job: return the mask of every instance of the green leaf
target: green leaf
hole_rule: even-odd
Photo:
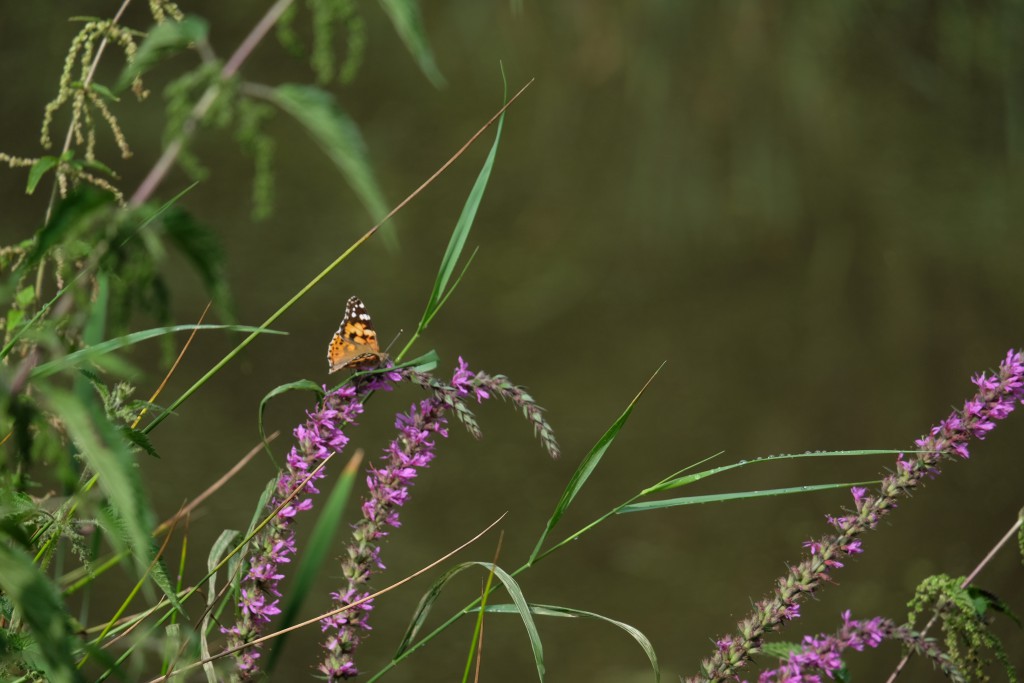
[[[800,643],[781,641],[777,642],[765,642],[760,645],[762,653],[767,656],[773,657],[782,660],[788,658],[789,654],[801,650]]]
[[[195,219],[192,215],[179,206],[173,206],[164,211],[161,221],[168,238],[186,257],[198,273],[218,312],[227,317],[229,322],[233,322],[231,300],[225,273],[225,265],[226,259],[223,247],[215,232]]]
[[[35,161],[31,167],[28,176],[26,188],[26,194],[30,195],[33,194],[38,184],[44,176],[46,172],[54,168],[58,165],[58,159],[53,156],[43,156]]]
[[[285,629],[295,623],[305,598],[313,590],[313,586],[326,560],[332,553],[333,541],[342,525],[342,521],[358,471],[354,468],[346,468],[336,482],[319,516],[309,539],[303,543],[303,551],[294,576],[290,580],[287,601],[281,613],[279,629]],[[284,634],[275,641],[266,663],[266,673],[270,673],[283,649],[288,634]]]
[[[272,101],[304,127],[340,171],[374,220],[379,222],[388,212],[387,203],[374,175],[362,135],[356,123],[337,106],[332,95],[316,87],[298,84],[283,84],[273,90]]]
[[[96,298],[88,308],[86,321],[82,333],[82,343],[87,347],[102,343],[105,336],[108,309],[110,298],[110,274],[106,272],[97,272],[96,277]]]
[[[107,420],[99,406],[92,401],[83,401],[71,394],[61,390],[47,387],[40,390],[47,404],[61,418],[72,440],[97,478],[97,482],[117,516],[117,523],[110,528],[122,529],[140,575],[147,572],[173,605],[184,614],[183,610],[161,564],[153,561],[155,553],[152,543],[152,532],[155,527],[154,515],[149,507],[133,457],[117,428]]]
[[[503,127],[504,115],[503,113],[497,124],[495,139],[483,166],[468,196],[441,261],[438,273],[420,324],[419,331],[425,329],[440,308],[446,298],[446,288],[461,255],[481,202],[493,167]]]
[[[24,309],[28,308],[35,300],[35,291],[33,286],[26,286],[15,294],[15,303],[19,308]]]
[[[123,70],[114,89],[116,91],[121,91],[130,86],[134,79],[140,76],[168,57],[187,48],[192,44],[205,41],[208,34],[208,25],[206,21],[194,15],[188,15],[181,21],[166,21],[153,27],[139,46],[133,60]]]
[[[609,428],[587,454],[574,473],[556,506],[530,557],[528,564],[532,563],[538,556],[547,537],[557,524],[600,462],[604,455],[628,420],[633,410],[641,397],[664,365],[664,362],[651,376],[619,417]]]
[[[46,679],[55,683],[69,683],[84,680],[75,667],[75,655],[78,649],[63,603],[56,589],[47,576],[42,573],[29,556],[22,551],[3,543],[0,547],[0,583],[5,599],[11,602],[33,638],[35,645],[32,650],[40,656],[31,663],[42,669]]]
[[[207,588],[207,607],[200,632],[200,647],[201,657],[205,660],[211,658],[211,652],[208,641],[208,635],[213,626],[213,616],[215,603],[218,597],[216,584],[217,580],[217,568],[225,554],[231,550],[239,534],[237,530],[225,529],[220,535],[211,548],[207,561],[207,568],[209,577]],[[204,663],[203,667],[209,683],[216,683],[220,680],[212,661]]]
[[[483,568],[500,580],[513,601],[515,609],[522,619],[529,638],[540,681],[544,680],[543,646],[528,604],[518,584],[510,574],[496,565],[488,562],[475,561],[460,564],[447,571],[433,583],[421,599],[408,628],[394,656],[398,658],[409,648],[426,619],[427,615],[445,587],[459,573],[474,566]]]
[[[90,85],[91,89],[108,100],[114,102],[118,102],[121,100],[106,86],[96,82],[92,82]]]
[[[630,625],[596,613],[564,607],[534,604],[530,603],[529,608],[533,615],[567,618],[585,618],[597,620],[620,628],[633,638],[641,647],[651,663],[656,679],[660,681],[660,668],[655,651],[651,642],[639,629]],[[508,604],[488,605],[484,612],[504,614],[518,613],[518,606]]]
[[[150,455],[156,458],[160,457],[158,453],[152,444],[147,435],[137,429],[133,429],[127,426],[122,426],[121,430],[126,439]]]
[[[1021,620],[1013,611],[1010,605],[997,595],[984,589],[973,586],[968,586],[966,590],[975,606],[979,618],[985,617],[989,609],[999,613],[1003,614],[1009,618],[1020,628],[1024,628]]]
[[[30,375],[31,378],[40,378],[93,361],[102,356],[122,348],[156,337],[176,332],[198,330],[224,330],[240,332],[279,334],[287,334],[283,332],[242,325],[193,325],[189,324],[156,328],[132,333],[85,348],[36,366]]]
[[[113,207],[114,199],[110,193],[90,186],[83,186],[58,204],[49,221],[37,234],[35,246],[19,270],[33,268],[47,251],[60,241],[70,229],[81,226],[86,220],[95,218],[98,212],[105,211]]]
[[[288,392],[297,390],[310,391],[318,395],[318,402],[324,395],[322,387],[318,384],[309,380],[300,380],[295,382],[279,385],[266,394],[260,402],[258,412],[258,427],[260,436],[266,451],[270,453],[266,438],[263,419],[266,405],[271,399]]]
[[[6,330],[16,331],[24,319],[25,318],[25,314],[24,310],[14,308],[8,309],[6,324]]]
[[[905,451],[893,450],[873,449],[871,450],[829,451],[772,455],[745,460],[683,476],[673,476],[643,491],[643,495],[665,491],[691,484],[728,471],[752,465],[781,460],[830,457],[843,457],[869,455],[892,455]]]
[[[618,509],[616,514],[622,514],[687,505],[765,497],[803,493],[840,488],[848,488],[854,486],[865,486],[879,483],[880,479],[870,481],[813,485],[753,491],[693,496],[629,504]]]
[[[416,0],[379,0],[382,8],[388,16],[395,30],[425,75],[436,88],[445,86],[445,80],[437,66],[426,35],[420,10]]]
[[[78,163],[82,167],[100,171],[105,174],[112,177],[117,177],[116,172],[108,166],[100,161],[95,159],[85,159]]]

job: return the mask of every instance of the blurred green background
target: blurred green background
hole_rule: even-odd
[[[514,90],[533,77],[537,81],[510,110],[495,169],[469,243],[481,251],[456,294],[415,351],[438,350],[443,374],[463,355],[473,367],[507,374],[544,405],[564,451],[551,463],[511,407],[487,404],[478,411],[485,438],[476,443],[457,426],[418,485],[383,555],[388,568],[374,586],[404,577],[508,512],[501,563],[510,569],[522,563],[577,463],[662,361],[667,363],[561,527],[570,532],[669,473],[722,450],[719,463],[811,449],[904,448],[971,394],[969,378],[1024,342],[1021,213],[1024,140],[1024,5],[1008,0],[985,2],[592,2],[425,2],[426,27],[448,87],[435,90],[420,73],[376,3],[360,4],[368,31],[364,65],[352,85],[331,87],[363,131],[379,181],[392,205],[421,183],[501,105],[501,62]],[[652,639],[668,676],[690,673],[800,553],[802,540],[828,531],[822,517],[852,503],[846,490],[687,508],[615,518],[521,577],[528,600],[598,612],[638,627]],[[398,250],[368,243],[274,326],[290,336],[261,338],[152,434],[162,459],[142,462],[157,512],[167,518],[257,443],[257,406],[268,390],[301,377],[327,382],[324,352],[349,294],[362,296],[384,341],[414,329],[454,222],[493,139],[490,134],[395,219]],[[205,130],[194,144],[213,174],[185,198],[185,206],[222,238],[240,323],[261,322],[373,223],[333,167],[301,128],[281,114],[270,128],[278,143],[276,213],[263,223],[250,220],[251,162],[220,132]],[[967,574],[1013,522],[1021,504],[1023,418],[1015,414],[963,463],[951,464],[864,542],[865,554],[850,563],[782,636],[836,629],[841,611],[902,619],[914,586],[930,573]],[[76,28],[69,15],[112,15],[119,2],[5,3],[0,24],[2,150],[37,156],[39,121]],[[645,657],[625,634],[597,623],[541,620],[550,680],[651,680]],[[754,467],[682,491],[695,494],[871,479],[893,462],[889,455],[822,462],[788,461]],[[150,76],[151,99],[116,109],[136,154],[124,163],[106,138],[101,153],[131,192],[161,151],[162,83],[195,62],[181,55]],[[273,464],[262,456],[208,503],[190,525],[191,581],[201,577],[206,549],[224,527],[244,528]],[[419,596],[439,570],[381,598],[357,662],[370,673],[387,661]],[[484,681],[528,680],[536,674],[522,626],[512,617],[492,617],[485,628]],[[472,626],[467,620],[390,674],[387,681],[453,680],[460,671]],[[269,3],[181,3],[210,20],[212,45],[226,58]],[[23,172],[5,173],[3,243],[30,234],[40,223],[49,188],[26,198]],[[312,81],[309,69],[268,40],[241,71],[245,79],[270,84]],[[373,404],[352,442],[375,456],[391,436],[393,413],[421,395],[409,387]],[[176,322],[194,322],[207,301],[197,276],[173,253],[166,260]],[[200,335],[162,397],[167,403],[231,348],[234,338]],[[977,579],[1023,611],[1019,559],[1006,550]],[[284,430],[274,449],[282,455],[306,405],[298,395],[276,400],[267,412],[268,428]],[[314,628],[291,640],[281,681],[312,671],[320,634]],[[896,646],[850,658],[856,680],[882,680],[899,657]],[[159,383],[158,352],[142,348],[133,359],[150,372],[136,381],[146,396]],[[321,612],[340,572],[331,566],[306,604],[308,617]],[[451,610],[479,591],[481,577],[467,575],[443,602]],[[1021,666],[1021,632],[1004,620],[997,630]],[[497,537],[493,534],[459,558],[490,560]],[[189,182],[177,171],[160,190],[166,200]],[[938,679],[928,666],[916,663],[905,680]],[[113,56],[99,76],[112,81],[121,63]],[[141,5],[125,21],[145,21]]]

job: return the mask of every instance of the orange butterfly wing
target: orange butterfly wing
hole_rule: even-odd
[[[328,348],[327,357],[330,373],[346,368],[367,369],[379,366],[388,357],[380,351],[377,336],[364,305],[358,297],[352,295],[347,302],[344,316],[338,330],[332,338]]]

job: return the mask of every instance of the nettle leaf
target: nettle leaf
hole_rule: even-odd
[[[230,292],[225,273],[225,255],[223,247],[215,232],[195,219],[192,215],[178,206],[167,208],[161,219],[167,237],[185,256],[189,260],[201,279],[217,310],[229,322],[233,320]]]
[[[49,221],[37,234],[34,248],[20,267],[20,271],[33,268],[44,255],[64,238],[70,231],[80,229],[103,216],[107,216],[109,211],[114,208],[115,202],[112,193],[89,186],[83,186],[58,204]]]
[[[395,30],[423,72],[435,87],[441,87],[445,86],[445,80],[437,66],[430,46],[427,37],[418,3],[414,0],[379,0],[382,8],[388,16]]]
[[[34,162],[29,171],[26,188],[26,194],[33,194],[40,181],[48,171],[56,167],[60,160],[56,157],[47,155],[40,158]]]
[[[208,24],[205,20],[193,15],[188,15],[180,22],[166,21],[153,27],[139,47],[132,62],[126,66],[117,82],[114,91],[121,91],[127,88],[134,80],[168,57],[181,51],[196,43],[206,40],[209,30]]]
[[[120,100],[111,89],[106,86],[99,83],[94,82],[89,85],[91,89],[110,101],[119,102]]]
[[[32,635],[36,645],[25,652],[30,656],[32,664],[40,668],[45,675],[46,680],[57,683],[83,681],[75,665],[75,653],[79,650],[62,601],[54,585],[33,561],[29,554],[0,543],[0,586],[6,599],[17,609],[17,613]]]
[[[159,454],[154,447],[146,434],[138,430],[126,426],[121,428],[122,433],[126,439],[153,457],[160,458]]]
[[[374,175],[362,135],[355,121],[338,107],[332,95],[316,87],[298,84],[283,84],[273,90],[272,100],[306,129],[343,175],[374,220],[379,222],[387,213],[387,203]]]

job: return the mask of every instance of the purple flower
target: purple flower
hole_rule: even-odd
[[[336,605],[342,607],[369,595],[368,582],[372,575],[385,568],[380,556],[380,543],[392,529],[400,527],[399,510],[409,500],[411,487],[422,468],[426,468],[435,457],[436,439],[448,437],[447,412],[452,412],[474,436],[479,436],[479,428],[464,399],[471,397],[480,402],[496,394],[508,399],[521,408],[550,453],[557,457],[558,449],[552,431],[532,397],[501,375],[493,376],[471,372],[467,364],[460,356],[450,384],[445,384],[426,374],[409,372],[410,379],[432,391],[432,395],[412,405],[409,410],[396,416],[395,425],[398,435],[383,451],[383,462],[368,467],[367,486],[369,495],[361,507],[362,518],[353,525],[352,541],[342,565],[346,586],[331,595]],[[326,635],[324,645],[325,654],[319,670],[331,683],[353,677],[358,673],[352,656],[369,629],[368,616],[373,607],[371,600],[321,621],[321,628]]]
[[[941,473],[938,466],[944,458],[969,458],[968,443],[972,438],[984,439],[998,421],[1011,413],[1024,394],[1024,353],[1010,350],[995,374],[988,376],[983,373],[972,378],[979,391],[959,411],[955,411],[914,442],[918,452],[908,455],[901,452],[897,459],[897,470],[884,478],[878,490],[870,493],[858,487],[852,490],[857,514],[826,518],[839,533],[803,542],[808,551],[800,563],[791,567],[788,574],[778,579],[774,593],[755,604],[754,611],[738,624],[738,635],[717,640],[719,647],[702,663],[700,675],[686,680],[695,681],[735,679],[737,671],[748,662],[752,653],[757,651],[765,634],[778,628],[790,618],[791,608],[831,578],[830,570],[842,567],[841,557],[862,552],[859,536],[877,526],[882,518],[898,506],[898,499],[907,495],[925,480]],[[802,678],[783,667],[774,674],[777,681],[807,681],[820,679],[815,673]],[[827,657],[819,668],[827,670]]]
[[[435,443],[430,437],[447,435],[444,402],[431,398],[412,405],[408,412],[396,415],[395,426],[399,434],[384,450],[383,465],[369,467],[367,481],[369,496],[361,506],[362,518],[353,525],[353,541],[342,564],[342,571],[347,583],[344,588],[331,594],[337,607],[344,606],[369,594],[365,589],[371,576],[386,567],[380,559],[380,541],[388,535],[387,528],[398,528],[400,524],[398,509],[409,500],[409,489],[418,473],[418,469],[425,467],[433,460]],[[318,670],[332,682],[353,678],[358,672],[353,660],[353,653],[370,627],[366,620],[373,607],[371,600],[322,621],[320,626],[327,635],[324,644],[325,656]]]
[[[909,649],[933,661],[954,680],[963,680],[948,656],[941,652],[936,644],[905,626],[898,626],[890,620],[877,617],[865,621],[852,619],[849,610],[842,613],[843,625],[834,635],[804,636],[800,648],[791,652],[779,667],[762,672],[758,679],[759,683],[816,683],[826,680],[835,680],[844,666],[842,655],[845,650],[863,651],[865,647],[876,648],[886,639],[897,640]]]
[[[349,441],[341,429],[344,424],[352,424],[363,411],[363,398],[372,391],[390,389],[397,373],[383,373],[384,379],[377,374],[327,393],[314,412],[307,413],[307,420],[292,431],[296,442],[285,459],[286,467],[278,477],[274,491],[265,509],[269,513],[276,509],[300,487],[300,491],[254,536],[249,547],[248,570],[241,580],[238,622],[232,628],[223,630],[229,635],[229,648],[243,646],[259,637],[265,625],[279,612],[280,582],[284,577],[281,566],[288,564],[296,551],[294,532],[291,527],[296,514],[313,509],[312,496],[319,492],[314,482],[326,476],[323,469],[310,476],[325,459],[340,451]],[[257,646],[240,649],[235,654],[237,680],[249,680],[259,675]]]

